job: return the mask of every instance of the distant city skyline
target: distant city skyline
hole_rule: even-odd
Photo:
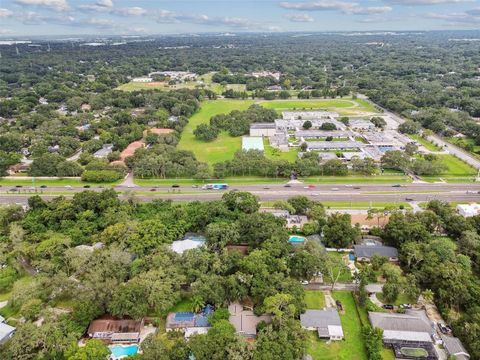
[[[304,32],[327,31],[367,31],[390,30],[394,31],[480,29],[480,5],[477,0],[325,0],[303,1],[293,0],[287,1],[259,0],[255,1],[219,0],[131,1],[121,0],[0,0],[0,37],[46,35],[134,35],[216,32],[281,32],[300,31]]]

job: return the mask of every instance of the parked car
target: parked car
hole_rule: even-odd
[[[343,305],[340,300],[336,300],[336,305],[339,310],[343,310]]]
[[[310,283],[308,281],[304,280],[300,282],[302,283],[300,284],[304,285],[308,285]]]
[[[440,331],[444,334],[450,334],[452,331],[450,327],[442,323],[439,323],[437,324]]]
[[[387,310],[393,310],[394,308],[394,306],[390,304],[384,304],[382,307]]]
[[[402,304],[401,303],[400,308],[405,309],[412,309],[412,305],[410,304]]]

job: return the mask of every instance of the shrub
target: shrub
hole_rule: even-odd
[[[82,181],[87,182],[99,183],[102,182],[113,182],[121,179],[123,176],[120,172],[113,170],[86,170],[82,175],[81,177]]]

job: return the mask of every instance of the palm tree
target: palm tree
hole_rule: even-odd
[[[191,298],[191,303],[193,312],[197,313],[201,311],[205,305],[205,302],[201,296],[196,295]]]
[[[426,289],[426,290],[422,292],[422,296],[425,302],[428,303],[432,303],[434,296],[434,294],[432,290],[430,289]]]

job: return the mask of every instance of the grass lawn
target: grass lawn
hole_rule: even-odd
[[[427,150],[432,151],[441,151],[442,149],[436,145],[426,139],[425,139],[421,136],[417,134],[412,134],[407,136],[411,138],[411,139],[424,146]]]
[[[234,177],[236,178],[213,179],[200,180],[192,179],[143,179],[135,178],[134,182],[137,185],[142,186],[169,185],[178,184],[182,186],[201,185],[211,183],[226,183],[230,185],[237,185],[260,184],[283,184],[288,182],[288,179],[282,178],[275,178],[253,177]]]
[[[409,297],[403,293],[400,293],[396,301],[392,303],[394,304],[392,305],[398,306],[401,304],[413,304],[417,302],[417,300]],[[377,293],[377,299],[383,303],[386,303],[383,296],[383,293]]]
[[[345,314],[340,314],[345,339],[342,341],[333,341],[328,345],[326,341],[318,339],[317,332],[309,332],[307,340],[307,354],[311,355],[314,360],[366,360],[368,359],[361,331],[361,326],[360,319],[356,311],[353,297],[350,292],[341,292],[337,291],[333,293],[334,299],[341,301],[345,310]]]
[[[409,209],[410,205],[406,202],[385,202],[377,201],[379,202],[371,201],[372,202],[364,201],[323,201],[320,199],[319,201],[328,208],[339,209],[360,209],[379,208],[383,208],[392,206],[399,206],[397,207],[403,206],[403,208]]]
[[[264,137],[264,140],[265,156],[270,159],[277,160],[286,160],[290,162],[295,162],[298,158],[299,148],[292,148],[287,152],[280,151],[280,150],[271,146],[268,139]]]
[[[307,310],[308,309],[323,309],[325,306],[325,299],[324,294],[322,291],[314,290],[306,290],[304,298]]]
[[[169,312],[167,313],[174,312],[191,312],[193,307],[193,305],[190,298],[189,297],[185,297],[173,307],[167,311]]]
[[[202,102],[201,109],[190,118],[188,124],[184,129],[182,133],[181,139],[177,147],[180,150],[186,150],[193,151],[199,161],[207,162],[211,165],[217,162],[222,162],[229,159],[232,159],[235,152],[241,149],[241,137],[232,137],[223,131],[213,142],[207,142],[196,139],[193,133],[197,126],[204,123],[208,124],[211,117],[218,114],[228,113],[234,110],[245,110],[255,102],[252,100],[211,100]]]
[[[350,175],[346,176],[332,176],[314,177],[310,177],[302,179],[305,183],[322,184],[356,184],[360,185],[373,183],[374,184],[387,184],[408,183],[412,181],[410,177],[403,175],[387,175],[367,176]]]
[[[445,175],[464,176],[474,176],[478,173],[474,168],[469,165],[461,160],[453,156],[454,155],[438,155],[441,162],[447,165],[448,169]]]
[[[111,183],[93,183],[83,182],[79,179],[50,179],[46,180],[40,179],[35,179],[34,184],[31,179],[10,179],[0,178],[0,186],[8,187],[9,186],[13,187],[17,185],[28,186],[40,186],[44,185],[49,186],[80,186],[89,185],[93,186],[98,185],[115,185],[121,183],[121,180]]]
[[[347,98],[343,99],[315,99],[283,100],[261,101],[260,103],[263,107],[271,109],[284,110],[292,110],[315,109],[342,108],[346,108],[358,106],[351,98]]]

